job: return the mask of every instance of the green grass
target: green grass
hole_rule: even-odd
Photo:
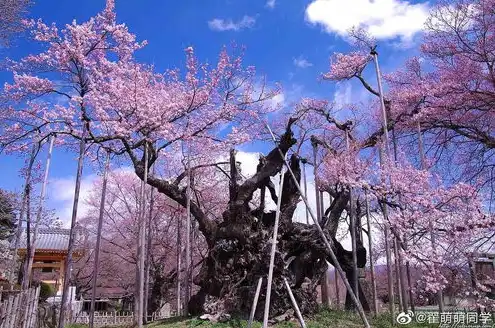
[[[305,319],[308,328],[358,328],[363,327],[362,321],[356,313],[341,311],[331,311],[325,310],[316,315]],[[247,327],[247,321],[234,319],[227,323],[212,323],[207,321],[196,319],[173,318],[151,324],[146,328],[189,328],[193,327],[204,328],[243,328]],[[375,328],[383,328],[398,327],[411,328],[430,327],[427,325],[422,325],[412,322],[406,325],[397,325],[393,326],[390,315],[386,314],[382,314],[374,318],[369,318],[371,326]],[[296,328],[300,326],[297,322],[283,322],[272,327],[276,328]],[[253,324],[253,328],[261,328],[261,324],[257,322]]]

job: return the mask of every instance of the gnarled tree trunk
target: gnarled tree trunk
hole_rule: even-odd
[[[231,181],[229,189],[230,200],[227,208],[223,214],[221,223],[217,223],[207,218],[198,204],[191,202],[191,211],[198,224],[199,229],[204,236],[208,247],[208,254],[193,282],[200,287],[199,292],[192,297],[189,303],[190,314],[212,313],[218,315],[227,313],[245,316],[249,314],[258,279],[267,277],[275,211],[265,213],[263,201],[256,210],[251,210],[248,205],[256,190],[268,188],[273,200],[277,203],[277,197],[282,197],[279,233],[272,289],[270,317],[274,317],[284,313],[292,307],[290,300],[284,285],[283,278],[287,278],[302,312],[306,314],[315,312],[317,308],[317,293],[316,289],[325,270],[325,261],[332,263],[327,249],[314,225],[292,222],[293,215],[300,199],[300,195],[291,175],[286,173],[281,195],[277,195],[270,178],[276,176],[281,170],[284,164],[280,151],[284,154],[296,143],[290,127],[294,121],[290,120],[286,130],[275,149],[261,160],[256,174],[239,185],[236,177],[238,176],[235,160],[231,153]],[[346,191],[335,193],[333,202],[325,213],[327,219],[323,224],[328,239],[333,241],[334,251],[343,269],[348,277],[352,276],[352,253],[344,249],[335,237],[340,217],[348,205],[349,197]],[[178,186],[182,175],[173,183],[150,175],[147,182],[183,206],[187,205],[185,191]],[[299,182],[301,174],[299,158],[293,154],[290,159],[290,166]],[[144,161],[131,156],[137,174],[142,180],[144,175]],[[358,267],[364,267],[366,260],[366,250],[359,243],[358,252]],[[364,294],[360,291],[360,299],[365,310],[370,311]],[[260,296],[259,305],[264,303],[266,285],[266,279]],[[256,318],[262,318],[262,306],[258,306]],[[351,304],[349,294],[345,304]],[[156,159],[152,157],[149,166]]]

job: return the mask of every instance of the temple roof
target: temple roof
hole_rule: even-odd
[[[70,231],[69,229],[53,228],[47,228],[43,229],[39,229],[35,243],[35,247],[36,251],[67,251],[69,242]],[[21,238],[20,245],[19,249],[26,249],[26,232],[25,229],[22,233]]]

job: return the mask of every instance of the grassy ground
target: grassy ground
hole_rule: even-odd
[[[306,324],[308,328],[358,328],[363,327],[362,321],[356,313],[340,311],[324,311],[310,318],[306,318]],[[151,324],[146,328],[188,328],[192,327],[205,328],[246,328],[248,323],[244,320],[233,320],[228,323],[218,323],[214,324],[210,322],[197,319],[186,319],[175,318]],[[389,315],[384,314],[370,320],[370,325],[375,328],[388,328],[392,327],[392,321]],[[295,328],[300,326],[297,322],[283,322],[272,327],[277,328]],[[396,324],[395,327],[415,328],[424,327],[430,327],[427,325],[422,325],[412,322],[406,325],[400,325]],[[259,323],[255,323],[252,328],[259,328],[263,325]]]

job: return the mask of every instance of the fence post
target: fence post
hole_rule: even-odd
[[[30,324],[28,328],[35,328],[37,320],[37,315],[39,300],[40,288],[42,287],[38,286],[34,292],[34,298],[33,302],[32,311],[31,315]]]
[[[2,328],[10,328],[10,319],[12,315],[13,297],[13,295],[9,295],[8,298],[6,309],[6,316],[3,323]]]
[[[114,311],[114,313],[113,320],[114,318],[113,323],[116,324],[117,324],[117,311]]]
[[[27,312],[27,320],[25,324],[25,328],[31,328],[31,324],[33,320],[33,315],[34,305],[36,294],[36,292],[37,288],[31,288],[28,293],[26,297],[26,302],[27,302],[25,311]]]
[[[11,326],[8,328],[15,328],[16,326],[18,310],[19,304],[19,300],[21,299],[21,295],[16,296],[18,297],[14,297],[14,302],[12,310],[12,315],[9,326]]]

